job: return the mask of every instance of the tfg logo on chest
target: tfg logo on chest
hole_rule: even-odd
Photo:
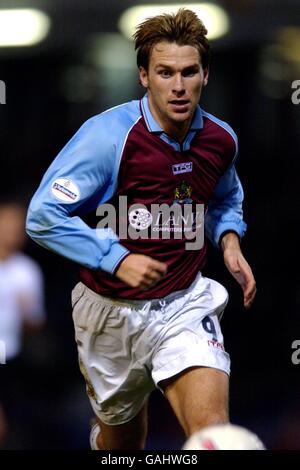
[[[193,168],[193,163],[191,162],[185,162],[181,163],[172,165],[172,170],[174,175],[182,174],[185,173],[192,172]]]

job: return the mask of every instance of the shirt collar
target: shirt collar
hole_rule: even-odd
[[[141,107],[142,113],[149,131],[155,133],[162,133],[164,132],[153,116],[151,112],[149,107],[148,96],[146,93],[141,100]],[[203,119],[201,107],[198,105],[196,108],[191,125],[190,131],[195,131],[203,128]]]

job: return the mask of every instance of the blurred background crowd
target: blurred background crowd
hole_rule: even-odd
[[[151,0],[0,0],[0,284],[0,341],[6,344],[6,363],[0,363],[0,449],[88,449],[89,423],[92,414],[78,366],[71,316],[70,292],[77,280],[78,266],[37,246],[23,235],[24,210],[51,161],[86,119],[110,107],[143,96],[143,91],[139,85],[133,45],[129,38],[131,20],[129,13],[140,14],[140,10],[125,12],[129,8],[148,5]],[[231,397],[231,420],[256,432],[270,449],[300,449],[300,364],[292,363],[292,343],[300,337],[300,279],[298,253],[300,210],[299,185],[300,161],[300,106],[295,81],[300,80],[300,0],[224,0],[204,2],[199,2],[200,14],[211,33],[212,54],[209,84],[205,91],[202,104],[203,108],[229,123],[239,136],[240,152],[237,167],[245,192],[244,211],[249,230],[243,241],[243,249],[257,278],[258,292],[254,307],[248,313],[243,309],[241,290],[224,268],[220,252],[211,247],[205,274],[223,283],[230,293],[230,301],[222,320],[225,345],[232,358]],[[184,436],[160,392],[154,392],[150,404],[149,449],[179,449],[184,441]],[[9,16],[1,16],[8,9],[31,9],[38,14],[26,30],[28,17],[15,17],[11,26]],[[177,6],[196,6],[196,2],[178,2]],[[165,2],[164,12],[169,10],[171,2]],[[151,5],[162,6],[162,2],[153,0]]]

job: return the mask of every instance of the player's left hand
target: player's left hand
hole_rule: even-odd
[[[243,291],[244,299],[244,305],[246,309],[249,309],[252,305],[254,301],[256,293],[256,284],[254,276],[250,267],[243,255],[240,248],[239,241],[238,237],[234,233],[230,233],[224,236],[222,240],[222,244],[224,260],[225,264],[227,268],[231,274],[237,281],[240,285]]]
[[[249,265],[243,255],[241,251],[228,249],[224,251],[224,261],[227,268],[232,275],[237,281],[240,285],[243,291],[244,297],[244,305],[246,309],[250,308],[254,300],[256,293],[256,283],[251,269]]]

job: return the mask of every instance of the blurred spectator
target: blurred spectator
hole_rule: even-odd
[[[24,229],[25,219],[25,210],[20,204],[13,202],[0,202],[0,339],[5,346],[5,364],[0,364],[0,447],[4,445],[4,441],[9,432],[10,415],[14,410],[15,405],[14,401],[19,383],[20,367],[19,363],[23,345],[23,341],[29,339],[31,334],[40,330],[45,321],[43,276],[37,263],[20,251],[26,242]]]

